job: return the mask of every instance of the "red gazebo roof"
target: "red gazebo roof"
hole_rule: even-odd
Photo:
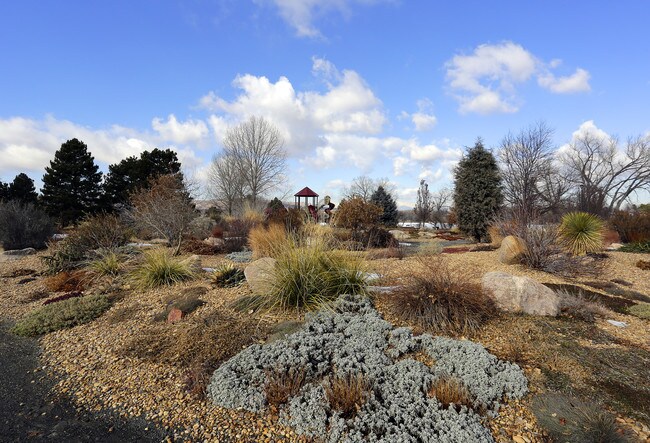
[[[308,187],[305,187],[293,196],[297,197],[316,197],[320,196]]]

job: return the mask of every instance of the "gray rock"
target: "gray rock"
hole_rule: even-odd
[[[264,257],[250,263],[244,270],[244,274],[251,289],[254,294],[262,295],[267,293],[272,280],[272,272],[276,264],[276,260],[269,257]]]
[[[534,315],[542,315],[557,316],[560,310],[560,302],[559,298],[554,291],[540,283],[528,277],[521,277],[502,272],[489,272],[484,275],[482,279],[482,285],[487,294],[494,300],[498,307],[504,310],[514,312],[522,312]]]
[[[515,236],[507,236],[502,240],[501,245],[498,251],[498,257],[500,262],[507,265],[516,264],[521,262],[521,256],[526,250],[526,246],[524,240]]]
[[[3,252],[3,255],[10,256],[19,256],[19,257],[23,256],[32,255],[36,253],[36,250],[33,248],[23,248],[25,249],[15,250],[7,250]]]

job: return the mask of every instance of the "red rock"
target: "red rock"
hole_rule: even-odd
[[[169,312],[168,314],[167,321],[169,323],[174,323],[183,319],[185,315],[180,309],[176,308],[172,308]]]

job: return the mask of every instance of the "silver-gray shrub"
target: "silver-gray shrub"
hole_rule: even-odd
[[[213,375],[207,392],[216,404],[229,408],[239,408],[256,412],[264,410],[267,405],[264,391],[266,370],[274,368],[304,368],[307,374],[307,382],[298,395],[291,399],[281,412],[281,422],[290,426],[299,434],[326,437],[326,442],[401,442],[422,441],[451,442],[492,442],[490,432],[481,425],[479,414],[465,406],[444,408],[436,398],[427,396],[428,387],[440,376],[456,376],[468,389],[475,405],[493,415],[499,410],[499,403],[504,397],[519,398],[527,392],[527,381],[518,365],[498,360],[480,345],[469,341],[424,335],[413,336],[409,328],[393,328],[372,306],[368,299],[356,296],[342,296],[331,310],[324,310],[310,315],[302,329],[281,340],[264,345],[253,345],[223,364]],[[346,419],[330,407],[322,385],[323,378],[333,372],[340,374],[362,374],[372,386],[369,396],[354,417]],[[419,351],[427,354],[436,364],[430,367],[408,356]]]

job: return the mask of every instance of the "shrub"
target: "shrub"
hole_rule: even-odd
[[[85,288],[83,283],[85,275],[84,273],[79,271],[73,272],[64,271],[55,275],[47,277],[44,281],[44,284],[49,291],[56,292],[60,292],[83,291]]]
[[[638,260],[635,266],[640,269],[643,270],[650,270],[650,261],[640,260]]]
[[[338,227],[348,228],[354,230],[372,226],[377,224],[383,211],[381,208],[374,204],[366,201],[359,197],[354,197],[350,199],[342,201],[333,219],[333,224]]]
[[[223,250],[223,246],[219,245],[208,244],[201,240],[194,238],[184,239],[181,245],[181,250],[183,253],[195,255],[215,255],[221,253]]]
[[[563,216],[559,229],[560,236],[568,250],[574,255],[584,255],[590,252],[599,252],[602,248],[602,242],[603,222],[598,216],[583,212],[572,212]]]
[[[222,226],[221,225],[217,225],[212,228],[211,235],[212,237],[217,238],[223,239],[224,235],[224,230]]]
[[[276,223],[272,223],[267,227],[260,225],[250,230],[248,240],[248,242],[253,253],[253,259],[258,259],[264,257],[274,257],[274,254],[280,252],[289,241],[284,226]]]
[[[62,295],[53,297],[46,300],[43,303],[44,306],[47,305],[54,303],[72,298],[81,297],[83,296],[83,293],[78,291],[72,291],[74,292],[69,292]]]
[[[254,225],[247,220],[235,219],[229,222],[227,234],[225,237],[224,252],[228,253],[241,251],[247,244],[248,240],[248,236],[250,231]]]
[[[617,431],[616,423],[613,416],[594,403],[583,401],[577,398],[555,393],[548,393],[538,396],[533,400],[532,409],[541,427],[546,430],[551,438],[555,441],[623,443],[630,441]]]
[[[650,240],[645,242],[639,242],[627,244],[617,250],[621,252],[638,253],[650,253]]]
[[[73,235],[77,237],[79,242],[88,250],[105,249],[114,249],[127,244],[132,235],[132,231],[118,216],[111,214],[100,214],[85,218],[76,229]]]
[[[230,263],[225,262],[216,268],[210,277],[212,284],[220,287],[224,287],[228,288],[237,286],[245,280],[244,272],[239,268]]]
[[[184,281],[192,279],[194,275],[192,270],[190,264],[172,256],[164,250],[154,250],[143,253],[143,261],[131,274],[131,279],[136,287],[140,289],[148,289],[165,285],[172,285]]]
[[[398,247],[390,247],[386,249],[373,250],[368,252],[366,256],[369,260],[388,259],[394,258],[400,260],[401,260],[406,256],[405,251],[401,247],[397,246]]]
[[[562,251],[558,243],[559,239],[556,226],[537,226],[530,227],[520,230],[521,236],[526,246],[525,250],[521,255],[521,262],[525,265],[532,269],[545,270],[550,266],[552,262]]]
[[[366,280],[361,259],[343,253],[329,250],[324,240],[314,239],[305,245],[294,239],[276,256],[277,262],[274,268],[268,295],[270,305],[281,309],[300,308],[313,309],[333,301],[341,294],[366,294]]]
[[[468,335],[477,331],[486,320],[495,315],[496,309],[492,301],[483,291],[480,285],[471,283],[462,277],[458,277],[441,259],[427,263],[421,262],[424,270],[407,278],[408,282],[386,296],[386,300],[389,308],[396,316],[407,323],[435,333]]]
[[[594,322],[596,317],[604,317],[608,315],[609,311],[601,305],[595,302],[595,299],[587,297],[584,292],[576,294],[572,294],[565,290],[561,290],[556,292],[560,299],[560,310],[562,314],[588,322]]]
[[[628,307],[627,309],[628,313],[632,315],[636,316],[640,318],[650,320],[650,303],[640,303],[635,305]]]
[[[580,277],[596,277],[601,276],[606,266],[605,260],[601,258],[589,256],[573,256],[564,253],[553,256],[544,267],[543,271],[569,279]]]
[[[34,206],[32,203],[22,204],[17,201],[2,202],[0,199],[0,242],[5,250],[16,249],[22,249],[30,247],[38,249],[44,248],[47,240],[54,231],[53,222],[47,214]]]
[[[397,247],[399,243],[389,231],[383,228],[377,226],[373,226],[366,230],[352,232],[352,240],[362,243],[367,248],[378,248]]]
[[[46,274],[55,274],[60,272],[73,270],[82,266],[87,257],[88,250],[79,237],[73,233],[62,240],[50,245],[50,254],[42,257],[41,258],[46,268],[45,271]]]
[[[459,411],[461,406],[465,406],[471,409],[473,406],[472,397],[467,387],[456,377],[442,376],[433,381],[430,386],[427,393],[429,397],[436,398],[445,409],[453,405]]]
[[[366,401],[371,391],[371,383],[361,374],[348,374],[344,376],[336,375],[328,377],[324,384],[324,390],[329,404],[332,409],[341,413],[341,416],[346,419],[353,418]]]
[[[102,250],[98,252],[97,257],[89,262],[87,267],[89,271],[97,276],[116,276],[120,274],[124,266],[125,256],[112,250]]]
[[[17,323],[13,330],[14,333],[24,336],[35,336],[45,334],[50,332],[83,324],[93,320],[109,309],[110,305],[108,298],[104,295],[90,295],[88,296],[72,298],[47,305],[33,311]]]
[[[623,243],[645,242],[650,241],[650,212],[635,210],[631,211],[615,211],[610,218],[608,222],[611,227],[617,232],[620,239]]]
[[[276,368],[266,370],[266,383],[264,387],[265,396],[268,404],[276,408],[281,405],[286,403],[289,399],[297,394],[304,385],[306,381],[306,377],[307,373],[304,367],[298,368],[274,367]]]

